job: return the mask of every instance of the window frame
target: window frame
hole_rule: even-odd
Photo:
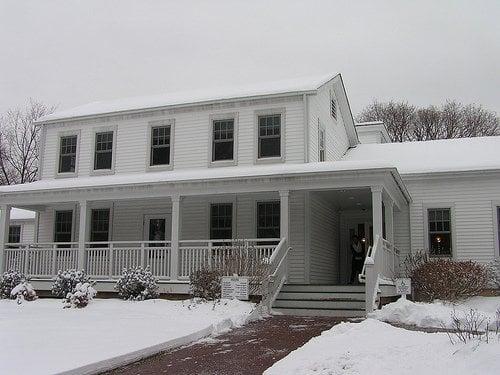
[[[174,155],[175,133],[175,119],[165,119],[161,120],[150,121],[148,124],[148,135],[146,165],[146,171],[153,171],[172,170],[174,167]],[[153,128],[162,127],[167,127],[170,126],[170,143],[169,164],[159,165],[151,165],[152,159],[152,136]]]
[[[286,158],[286,112],[285,108],[269,108],[271,109],[259,110],[254,112],[254,164],[270,163],[285,162]],[[259,157],[259,117],[264,116],[271,116],[274,115],[281,115],[280,126],[280,156],[264,157]]]
[[[214,114],[210,116],[209,125],[209,133],[208,140],[209,138],[208,153],[208,166],[211,167],[234,166],[238,164],[237,159],[238,161],[238,113],[221,113],[219,114]],[[214,134],[213,130],[215,121],[220,121],[223,120],[233,120],[233,158],[230,160],[219,160],[215,161],[213,160]]]
[[[255,223],[254,221],[255,238],[258,239],[273,238],[275,237],[259,237],[259,206],[260,204],[271,203],[278,204],[279,207],[281,203],[280,199],[277,199],[271,198],[269,199],[260,199],[255,201]],[[278,227],[279,225],[279,232],[280,232],[276,238],[280,240],[281,232],[281,217],[280,217]],[[279,211],[279,215],[281,216],[281,208],[280,206],[278,213]]]
[[[424,248],[430,257],[437,258],[448,258],[453,259],[456,257],[455,244],[456,244],[455,237],[455,222],[454,205],[451,203],[446,203],[442,204],[437,203],[433,204],[427,204],[423,206],[424,228]],[[429,210],[437,210],[439,209],[448,209],[450,212],[450,229],[451,253],[448,255],[435,255],[431,254],[430,247],[429,215]]]
[[[78,177],[79,159],[80,150],[81,130],[76,131],[62,131],[57,134],[58,139],[57,144],[57,157],[55,165],[55,177],[58,178]],[[64,137],[69,137],[72,136],[76,136],[77,138],[75,158],[75,172],[59,172],[60,161],[61,155],[61,139]]]
[[[235,234],[236,226],[235,228],[236,209],[234,201],[224,201],[213,201],[209,202],[208,209],[208,214],[209,218],[208,223],[209,226],[208,231],[208,237],[211,241],[230,240],[235,238]],[[231,205],[231,237],[218,239],[212,238],[212,207],[216,205]]]
[[[103,207],[91,207],[89,210],[89,217],[90,217],[88,234],[89,236],[89,242],[99,242],[97,241],[93,241],[92,237],[93,233],[93,215],[94,211],[98,211],[107,210],[108,212],[108,239],[104,242],[108,242],[111,241],[112,231],[112,212],[113,212],[111,207],[107,207],[101,206]]]
[[[92,154],[90,168],[90,175],[107,175],[115,173],[116,151],[117,137],[117,126],[113,126],[111,127],[102,127],[94,128],[92,132]],[[96,138],[98,133],[105,133],[107,132],[112,132],[113,136],[112,143],[113,141],[111,153],[112,151],[111,169],[95,169],[96,153]]]
[[[500,201],[493,201],[492,204],[492,214],[494,233],[494,239],[495,243],[494,244],[495,252],[494,257],[496,258],[500,258],[500,205]]]
[[[74,207],[56,207],[58,208],[54,208],[53,215],[53,243],[58,243],[56,240],[56,225],[57,213],[60,212],[67,211],[71,211],[72,212],[72,216],[71,221],[72,219],[71,232],[71,240],[68,242],[75,242],[75,228],[76,208]]]
[[[318,162],[325,162],[326,160],[326,130],[325,128],[320,121],[319,117],[318,119]],[[323,148],[321,148],[321,134],[323,134]],[[323,161],[321,157],[321,156],[321,152],[323,152]]]
[[[11,244],[22,243],[23,229],[23,225],[21,224],[10,224],[9,227],[7,238],[7,243]],[[15,228],[14,227],[19,228],[19,241],[15,242],[12,242],[10,238],[11,236],[11,228]]]

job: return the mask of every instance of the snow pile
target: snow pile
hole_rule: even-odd
[[[318,375],[343,374],[383,375],[390,374],[407,375],[424,374],[431,375],[452,374],[456,375],[495,374],[500,373],[500,362],[497,357],[500,350],[500,342],[495,339],[487,343],[470,342],[466,345],[452,345],[446,334],[442,333],[433,334],[406,330],[372,319],[368,319],[360,323],[342,323],[314,338],[300,348],[294,351],[264,372],[265,375],[283,375],[314,374]]]
[[[473,309],[483,316],[492,324],[496,321],[496,313],[500,306],[500,297],[474,297],[460,303],[453,304],[436,301],[433,303],[428,303],[414,302],[400,298],[398,301],[385,305],[381,310],[377,310],[370,314],[369,317],[387,322],[404,324],[427,328],[452,328],[452,314],[456,314],[460,319],[464,319],[466,314]]]
[[[0,332],[2,349],[0,353],[0,374],[51,374],[66,371],[157,345],[174,346],[186,343],[181,341],[185,336],[197,334],[201,330],[216,333],[244,324],[255,308],[254,304],[235,300],[229,301],[223,300],[218,304],[187,301],[150,300],[135,302],[112,299],[94,299],[85,309],[62,309],[58,299],[39,299],[33,302],[18,305],[13,300],[0,300]]]

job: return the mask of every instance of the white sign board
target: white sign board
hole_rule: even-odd
[[[396,293],[400,295],[405,296],[411,294],[411,279],[409,278],[397,278],[395,282],[396,289]]]
[[[228,277],[222,277],[221,282],[221,297],[224,299],[228,299],[249,300],[249,281],[247,277],[230,276]]]

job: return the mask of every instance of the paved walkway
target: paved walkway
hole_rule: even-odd
[[[134,375],[173,374],[232,375],[260,374],[274,363],[305,343],[311,338],[330,328],[341,321],[337,318],[319,317],[274,316],[263,320],[250,323],[241,328],[235,329],[228,333],[214,338],[209,338],[196,343],[189,346],[165,352],[108,373],[109,375],[126,374]]]

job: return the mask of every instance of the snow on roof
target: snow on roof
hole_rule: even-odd
[[[339,74],[334,74],[311,77],[305,77],[271,82],[259,83],[229,87],[224,87],[167,93],[153,96],[136,97],[105,101],[94,102],[73,108],[57,112],[40,118],[36,123],[44,123],[59,120],[86,116],[144,109],[149,109],[169,106],[191,104],[223,100],[299,92],[314,91]]]
[[[239,166],[220,168],[188,169],[147,173],[125,174],[120,174],[109,176],[97,176],[57,179],[45,179],[30,183],[24,184],[4,186],[0,186],[0,194],[44,190],[80,188],[127,185],[145,185],[157,183],[162,183],[192,181],[203,181],[219,179],[234,179],[268,177],[321,172],[342,172],[393,168],[392,163],[382,162],[335,161],[330,162],[291,164],[262,165],[243,167]]]
[[[413,142],[374,144],[360,144],[348,151],[343,160],[347,161],[391,163],[397,168],[400,174],[408,174],[438,172],[449,172],[500,169],[500,136],[482,137]]]
[[[34,219],[35,217],[35,212],[27,210],[15,208],[11,209],[10,219],[13,220],[25,220]]]

